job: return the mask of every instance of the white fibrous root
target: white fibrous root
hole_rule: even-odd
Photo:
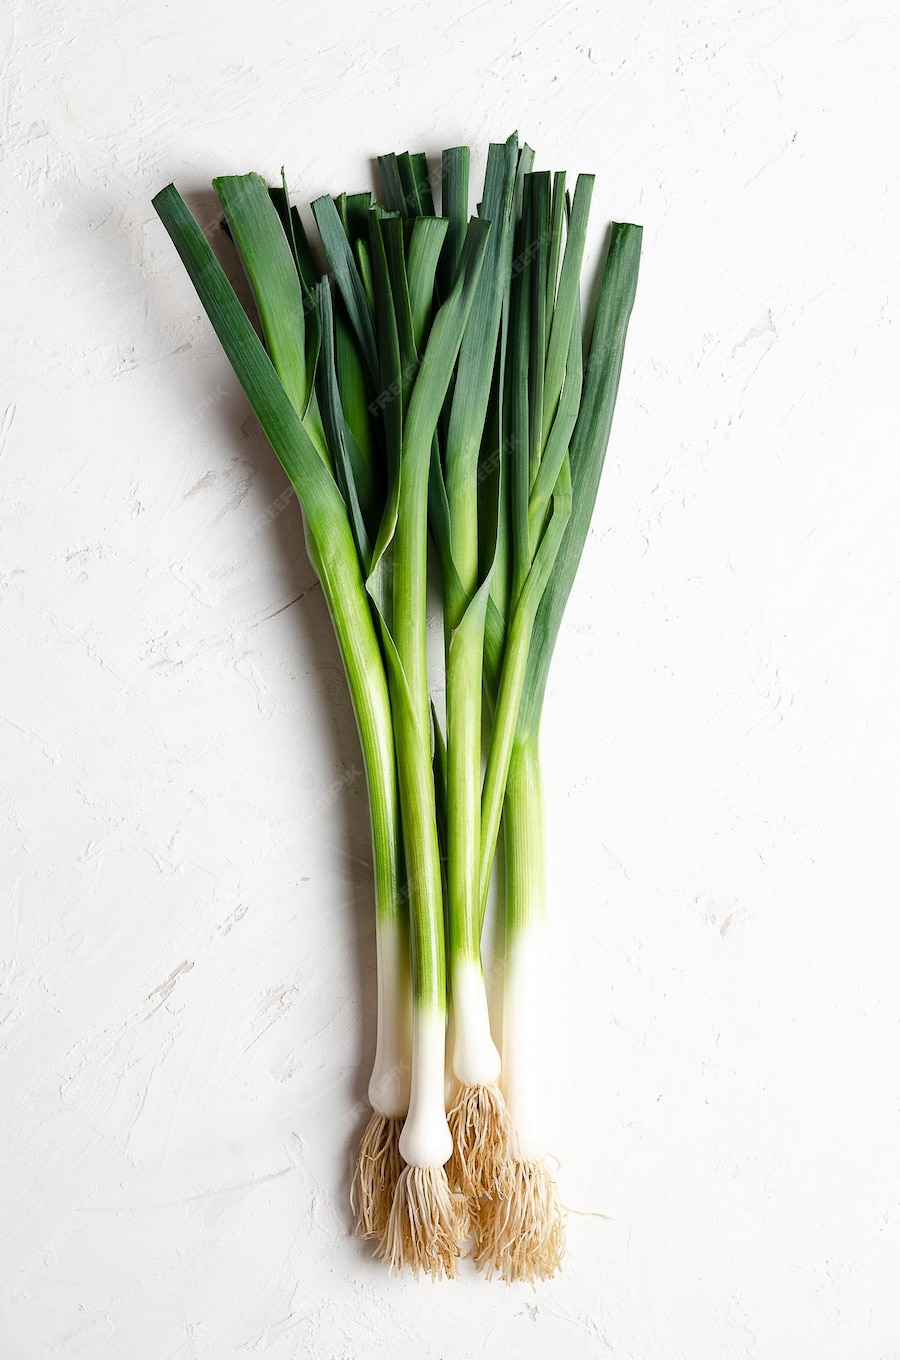
[[[496,1083],[462,1085],[447,1118],[454,1146],[449,1168],[450,1181],[474,1204],[485,1196],[506,1195],[509,1191],[510,1163],[510,1121],[505,1101]]]
[[[404,1120],[373,1112],[362,1135],[358,1151],[351,1190],[351,1204],[356,1216],[356,1233],[363,1238],[380,1238],[385,1232],[396,1190],[404,1165],[397,1146]]]
[[[382,1237],[378,1254],[395,1272],[407,1266],[417,1276],[423,1273],[436,1277],[456,1278],[461,1243],[468,1233],[469,1217],[465,1198],[450,1186],[444,1168],[439,1166],[422,1167],[409,1165],[404,1168],[397,1185],[386,1229]]]
[[[507,1192],[481,1201],[474,1223],[475,1239],[474,1260],[489,1278],[496,1274],[508,1282],[526,1281],[532,1283],[550,1278],[561,1269],[565,1249],[563,1212],[555,1182],[543,1159],[518,1159],[511,1163]]]

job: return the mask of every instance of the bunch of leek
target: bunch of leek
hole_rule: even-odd
[[[453,148],[442,156],[439,216],[424,155],[379,157],[383,203],[364,193],[320,198],[311,205],[327,269],[320,271],[285,183],[273,190],[256,174],[214,180],[228,230],[252,291],[256,317],[248,317],[202,231],[171,184],[153,200],[264,431],[298,495],[310,561],[321,582],[345,668],[362,747],[372,825],[378,983],[376,1056],[368,1093],[373,1111],[359,1148],[353,1189],[359,1230],[392,1266],[452,1276],[470,1235],[477,1264],[508,1279],[544,1277],[559,1268],[563,1247],[563,1214],[542,1154],[534,1071],[541,982],[539,937],[544,915],[544,848],[537,733],[552,650],[588,529],[608,440],[638,268],[641,228],[615,223],[587,344],[580,306],[581,265],[593,178],[581,175],[570,198],[563,174],[536,173],[533,152],[514,137],[490,147],[478,215],[469,219],[469,149]],[[482,956],[484,914],[501,824],[506,858],[502,1034],[492,1036]],[[430,551],[439,561],[444,621],[445,718],[435,708],[426,670],[426,584]]]

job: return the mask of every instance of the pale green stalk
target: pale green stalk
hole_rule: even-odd
[[[279,292],[282,309],[296,314],[299,285],[284,266],[281,229],[264,185],[257,175],[219,181],[234,236],[243,247],[244,264],[265,318],[264,328],[284,373],[289,376],[290,393],[259,340],[203,234],[173,185],[156,196],[153,204],[178,250],[226,353],[304,508],[308,548],[326,599],[347,678],[362,750],[370,807],[377,921],[402,934],[406,914],[400,887],[402,855],[393,722],[386,673],[346,507],[320,447],[311,438],[298,414],[312,403],[312,382],[301,373],[295,346],[303,340],[279,315]],[[251,219],[259,231],[249,230]]]

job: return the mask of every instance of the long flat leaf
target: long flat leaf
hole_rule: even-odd
[[[470,150],[468,146],[459,146],[443,150],[441,159],[442,171],[442,218],[447,221],[449,227],[441,273],[442,288],[446,292],[458,264],[468,218]]]
[[[371,556],[370,532],[374,514],[374,489],[370,467],[364,458],[344,418],[336,367],[333,308],[330,287],[325,279],[316,286],[316,297],[322,332],[322,357],[318,377],[324,426],[328,437],[336,478],[346,503],[363,573],[368,574]]]
[[[528,674],[519,715],[520,732],[533,733],[538,729],[546,684],[556,639],[588,533],[606,453],[622,366],[628,325],[634,301],[639,268],[642,229],[634,224],[613,224],[586,368],[582,401],[569,452],[573,493],[573,508],[552,577],[537,612],[528,665]]]
[[[512,138],[505,144],[491,144],[479,217],[493,225],[469,321],[461,346],[446,441],[446,481],[451,517],[451,538],[456,565],[470,595],[475,589],[479,572],[478,515],[478,470],[497,357],[501,318],[508,291],[513,234],[512,210],[517,154],[516,138]]]
[[[547,323],[547,284],[551,239],[551,181],[548,172],[536,172],[528,176],[523,211],[530,213],[529,270],[530,279],[529,370],[529,455],[530,483],[536,477],[543,450],[544,379],[545,375]]]
[[[417,352],[421,351],[426,340],[434,303],[436,271],[448,230],[448,224],[444,219],[435,217],[422,217],[414,220],[411,227],[407,259],[408,288],[413,327],[415,347]]]
[[[333,200],[326,195],[312,202],[312,209],[331,271],[355,333],[363,360],[373,384],[377,386],[378,372],[375,332],[371,306],[347,235]]]
[[[547,353],[544,388],[544,404],[541,439],[546,442],[560,396],[575,315],[579,305],[581,272],[587,225],[594,182],[594,175],[578,175],[570,217]]]
[[[339,308],[334,308],[336,366],[342,406],[345,418],[360,450],[372,469],[373,479],[377,480],[375,442],[364,369],[349,324]]]
[[[292,483],[316,532],[349,536],[346,509],[338,487],[309,436],[253,326],[233,290],[206,237],[174,185],[169,185],[153,198],[153,206],[174,243],[220,341],[266,435]]]
[[[547,281],[547,318],[551,320],[556,300],[560,255],[563,238],[566,212],[566,176],[564,171],[555,172],[553,179],[550,234],[550,252],[548,260]],[[545,343],[549,341],[549,334],[545,339]]]
[[[253,293],[270,357],[298,414],[304,417],[314,376],[307,372],[305,334],[305,304],[300,280],[289,242],[267,186],[257,173],[219,177],[213,183],[228,221],[231,233]]]
[[[575,316],[571,330],[569,350],[562,390],[536,479],[533,485],[528,507],[530,548],[533,555],[536,550],[542,533],[559,472],[566,454],[579,412],[583,385],[583,347],[580,308],[576,308]]]
[[[403,213],[404,199],[404,191],[400,176],[398,160],[396,153],[386,153],[377,157],[384,206],[391,212]]]

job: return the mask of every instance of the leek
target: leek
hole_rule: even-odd
[[[271,190],[255,173],[214,180],[226,226],[251,289],[255,317],[245,312],[205,237],[172,184],[153,201],[244,390],[298,497],[308,553],[325,595],[350,690],[366,775],[372,834],[378,998],[369,1119],[360,1143],[353,1182],[357,1229],[392,1267],[452,1277],[469,1234],[477,1264],[508,1279],[543,1277],[560,1267],[564,1217],[543,1157],[539,1092],[533,1074],[539,1011],[545,894],[539,727],[551,655],[588,529],[606,449],[638,267],[640,227],[615,225],[587,356],[583,355],[580,279],[593,177],[580,176],[570,199],[564,175],[533,171],[534,153],[514,136],[490,147],[478,213],[469,219],[469,148],[443,152],[439,216],[424,155],[405,153],[378,157],[384,204],[365,193],[318,198],[311,206],[329,271],[321,276],[285,182]],[[502,824],[506,862],[502,1033],[491,1033],[482,952],[483,915]],[[446,726],[441,728],[426,674],[426,578],[432,547],[441,568]],[[453,1039],[446,1072],[448,1007]]]
[[[553,648],[586,540],[606,454],[638,273],[642,228],[617,222],[613,227],[584,375],[584,393],[572,431],[568,457],[573,494],[572,505],[549,582],[536,609],[504,787],[506,878],[502,1032],[502,1086],[511,1119],[511,1167],[509,1192],[483,1205],[477,1225],[476,1260],[489,1273],[496,1271],[509,1280],[546,1278],[560,1269],[564,1245],[563,1214],[544,1157],[538,1065],[543,969],[543,936],[546,927],[544,821],[539,753],[539,728]],[[532,500],[542,479],[539,469],[533,481]]]

